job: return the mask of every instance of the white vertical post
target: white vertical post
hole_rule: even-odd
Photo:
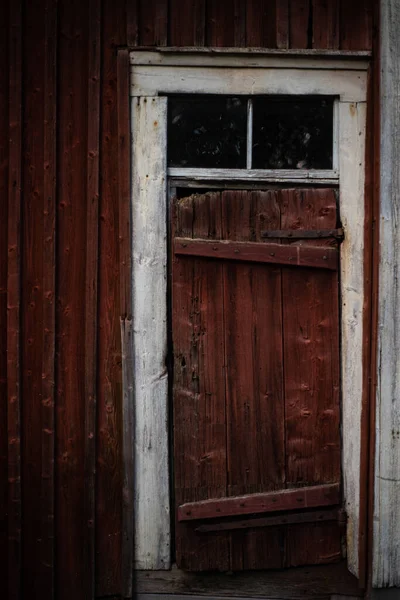
[[[364,290],[364,185],[365,181],[364,168],[366,122],[366,103],[340,102],[338,110],[339,126],[340,215],[345,234],[345,238],[341,246],[341,325],[342,399],[343,477],[345,507],[348,519],[347,526],[347,554],[348,568],[353,574],[358,575],[359,516],[360,479],[361,418],[363,373],[362,364]]]
[[[373,554],[372,583],[374,587],[400,586],[400,280],[400,232],[399,223],[400,199],[400,0],[381,0],[381,99],[380,186],[380,243],[378,333],[376,423],[376,449],[374,487]]]
[[[135,428],[135,568],[140,569],[165,569],[170,567],[170,526],[168,440],[168,378],[166,366],[167,344],[167,226],[166,187],[167,99],[163,97],[132,98],[133,151],[132,155],[133,293],[133,318]]]

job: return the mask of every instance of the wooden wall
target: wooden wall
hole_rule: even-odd
[[[10,0],[0,4],[0,510],[0,547],[5,550],[1,586],[8,584],[9,598],[37,598],[82,599],[122,594],[123,501],[122,433],[122,374],[120,320],[130,313],[129,294],[126,289],[128,263],[125,212],[129,169],[120,169],[121,144],[125,142],[118,129],[117,48],[138,45],[202,45],[359,50],[371,49],[372,32],[371,0],[220,0],[33,0]]]

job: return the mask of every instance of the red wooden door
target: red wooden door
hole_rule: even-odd
[[[335,191],[328,189],[302,190],[220,191],[174,199],[172,215],[172,328],[174,363],[173,405],[174,423],[173,435],[176,520],[176,554],[178,566],[188,570],[233,570],[274,568],[335,561],[341,558],[340,490],[339,324],[338,305],[338,251],[335,236],[312,240],[313,233],[335,229],[338,225]],[[287,230],[306,231],[307,240],[287,238]]]

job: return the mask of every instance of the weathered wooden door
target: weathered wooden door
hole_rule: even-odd
[[[332,189],[285,189],[257,191],[217,191],[174,198],[172,210],[172,335],[174,363],[173,394],[173,433],[176,521],[176,559],[180,568],[196,571],[258,569],[331,562],[340,559],[342,551],[340,441],[340,402],[338,283],[338,220],[336,194]]]

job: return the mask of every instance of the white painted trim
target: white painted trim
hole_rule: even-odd
[[[367,59],[369,52],[357,53],[336,53],[329,51],[325,53],[313,51],[295,51],[287,52],[251,49],[210,48],[206,49],[200,48],[166,48],[153,51],[133,50],[130,54],[130,65],[157,65],[166,67],[187,66],[192,67],[197,66],[204,67],[251,68],[295,69],[346,70],[367,70],[369,63]]]
[[[168,445],[168,383],[166,366],[167,346],[167,253],[166,142],[167,98],[133,98],[132,103],[132,213],[133,235],[132,245],[133,265],[133,318],[135,425],[134,433],[135,451],[135,565],[137,569],[166,569],[170,567],[170,511]]]
[[[380,56],[381,64],[381,95],[380,100],[381,122],[380,157],[380,249],[378,323],[376,423],[374,492],[373,547],[372,585],[378,588],[390,586],[400,586],[400,287],[399,282],[400,260],[400,230],[399,226],[400,184],[399,170],[400,152],[400,0],[381,0]]]
[[[321,94],[333,96],[339,95],[342,101],[355,102],[364,101],[368,73],[364,70],[345,71],[339,70],[282,68],[278,69],[209,67],[199,66],[190,67],[172,66],[140,66],[132,65],[131,70],[131,96],[150,96],[175,93],[248,95],[261,94],[289,95],[293,94],[300,95]]]
[[[364,299],[364,255],[364,191],[365,171],[364,167],[366,123],[366,103],[353,104],[339,103],[339,136],[340,192],[340,216],[345,235],[341,248],[341,322],[342,408],[342,436],[343,452],[342,457],[345,506],[348,518],[347,525],[347,553],[349,571],[358,574],[358,558],[360,479],[362,380],[363,309]]]
[[[139,103],[154,101],[167,103],[165,98],[153,98],[162,92],[236,93],[245,94],[330,94],[339,98],[335,110],[335,140],[339,155],[340,211],[346,237],[341,250],[342,338],[342,376],[344,497],[349,518],[347,551],[349,568],[356,575],[358,568],[358,527],[359,505],[360,441],[362,389],[362,317],[364,288],[363,273],[364,213],[364,168],[367,80],[367,74],[364,70],[290,69],[199,68],[194,67],[133,66],[131,73],[131,90],[133,95],[147,93],[154,97],[141,99]],[[133,223],[145,250],[140,252],[141,260],[134,260],[134,282],[140,276],[155,293],[156,280],[164,282],[166,275],[166,251],[164,226],[166,221],[165,190],[166,165],[160,153],[160,139],[155,137],[152,118],[148,110],[139,111],[133,99],[134,129],[134,158]],[[249,183],[282,181],[297,184],[304,182],[338,184],[338,171],[286,171],[255,172],[253,181],[246,175],[244,179]],[[137,415],[138,452],[145,472],[137,474],[136,486],[139,491],[145,485],[147,459],[150,470],[154,469],[155,459],[148,457],[140,444],[147,426],[155,417],[139,408]],[[144,322],[150,318],[150,313],[155,310],[155,320],[167,319],[160,313],[165,301],[164,287],[148,303],[138,301],[134,307],[136,321],[140,329],[143,320],[140,311],[144,311]],[[154,530],[160,531],[158,522],[153,524],[146,538],[140,540],[139,564],[154,568],[155,539]],[[188,177],[214,180],[218,177],[228,180],[234,172],[191,169],[168,169],[168,175],[175,177]],[[157,450],[164,464],[168,449],[168,436],[157,438]],[[143,392],[153,381],[144,365],[138,389]],[[163,349],[166,344],[166,330],[164,326],[157,333],[158,342]],[[157,251],[157,266],[165,265],[165,272],[153,267],[152,260],[143,258]],[[153,500],[155,507],[160,501],[156,494],[163,493],[161,504],[165,505],[165,488],[161,492],[154,487]],[[157,399],[163,408],[167,403],[167,386]],[[136,356],[140,365],[150,360],[150,355],[137,352]],[[166,110],[156,119],[165,131],[167,114]],[[137,143],[140,147],[141,159],[135,158]],[[164,532],[163,545],[169,533],[169,522]],[[150,188],[143,179],[148,174],[152,183]],[[143,536],[144,527],[136,530],[137,536]],[[150,338],[155,343],[153,332],[149,332]],[[154,321],[154,330],[161,324]],[[236,177],[243,178],[243,170]]]
[[[338,171],[339,169],[339,107],[340,103],[339,99],[335,99],[333,106],[333,137],[332,160],[332,164],[333,170]]]
[[[191,179],[195,180],[210,181],[236,181],[240,180],[247,181],[292,181],[297,182],[304,181],[308,183],[312,181],[318,182],[322,181],[330,183],[334,185],[338,183],[339,179],[339,175],[338,171],[332,170],[306,170],[298,169],[288,170],[282,169],[278,170],[246,169],[217,169],[195,168],[168,168],[168,177]]]

